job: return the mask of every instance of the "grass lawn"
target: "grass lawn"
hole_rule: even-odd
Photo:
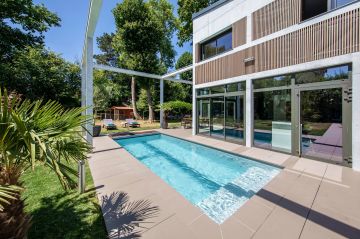
[[[62,188],[55,174],[51,172],[48,168],[41,166],[36,167],[34,171],[28,170],[22,177],[26,189],[23,195],[26,200],[26,210],[32,217],[32,225],[29,232],[29,239],[48,238],[93,238],[99,239],[106,238],[107,234],[97,199],[95,196],[95,191],[91,190],[94,186],[88,165],[87,164],[86,180],[86,184],[88,191],[84,195],[79,195],[76,189],[66,193]]]
[[[150,123],[146,121],[136,121],[139,122],[141,127],[133,128],[130,127],[128,128],[122,126],[123,121],[115,121],[113,122],[117,125],[117,129],[115,130],[107,130],[104,128],[102,128],[101,133],[104,134],[124,132],[133,131],[138,131],[155,129],[159,129],[160,127],[160,122],[156,122]],[[181,122],[179,121],[169,121],[168,127],[171,128],[176,128],[181,126]],[[97,126],[98,125],[102,125],[102,122],[100,121],[96,121]]]

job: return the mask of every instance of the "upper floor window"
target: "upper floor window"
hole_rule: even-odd
[[[331,10],[343,6],[347,4],[356,1],[354,0],[306,0],[302,0],[302,20],[306,20]]]
[[[201,45],[201,59],[203,60],[214,56],[232,49],[232,32],[231,30],[217,36],[202,44]]]

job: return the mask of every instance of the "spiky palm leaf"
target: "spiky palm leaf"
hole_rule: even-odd
[[[23,203],[20,199],[20,191],[10,191],[14,186],[21,187],[19,180],[21,174],[28,166],[33,168],[39,163],[45,165],[54,171],[58,177],[61,184],[65,189],[70,189],[76,185],[75,179],[77,172],[68,166],[70,162],[76,162],[85,158],[90,149],[90,147],[81,135],[83,125],[90,119],[82,114],[84,108],[65,109],[59,103],[52,101],[47,102],[39,101],[31,102],[27,100],[20,102],[15,97],[10,100],[5,90],[3,95],[0,89],[0,196],[0,205],[4,208],[3,211],[22,213]],[[29,220],[26,216],[22,214],[22,221],[25,225]],[[0,217],[5,218],[3,212]],[[11,209],[8,203],[13,204]]]

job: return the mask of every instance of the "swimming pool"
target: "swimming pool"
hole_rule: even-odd
[[[118,139],[116,141],[138,160],[140,161],[193,204],[201,209],[206,215],[219,224],[223,223],[230,216],[275,176],[280,172],[279,168],[225,152],[177,138],[161,134],[143,136],[130,138]]]

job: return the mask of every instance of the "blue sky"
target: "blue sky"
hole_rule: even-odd
[[[66,59],[73,62],[81,59],[88,10],[89,0],[33,0],[36,4],[41,3],[45,5],[49,10],[56,13],[61,19],[61,27],[55,27],[49,30],[45,35],[46,47],[59,54]],[[99,20],[95,34],[95,37],[100,36],[105,32],[109,33],[115,31],[115,25],[113,16],[111,10],[122,0],[103,0],[103,4]],[[173,38],[173,44],[178,57],[185,51],[191,51],[191,47],[189,43],[186,44],[181,48],[176,45],[177,40],[175,35]],[[173,4],[176,14],[177,0],[168,0]],[[98,47],[94,43],[94,54],[99,53]]]

